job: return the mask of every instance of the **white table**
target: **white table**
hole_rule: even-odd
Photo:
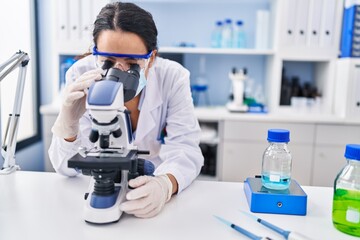
[[[242,214],[238,210],[249,211],[242,183],[201,181],[194,182],[190,187],[170,201],[159,215],[150,219],[141,219],[123,214],[119,222],[107,225],[94,225],[86,223],[82,218],[83,204],[83,196],[88,187],[89,178],[84,176],[72,178],[64,177],[54,173],[31,172],[19,171],[10,175],[0,176],[0,239],[8,240],[43,239],[59,240],[124,239],[144,239],[148,240],[175,239],[183,240],[194,239],[249,239],[214,219],[213,214],[221,216],[261,236],[268,236],[279,240],[283,238]],[[319,240],[336,240],[359,239],[339,232],[333,227],[331,218],[332,200],[332,189],[321,187],[303,187],[308,196],[308,210],[306,216],[263,214],[256,215],[288,230],[295,230]]]

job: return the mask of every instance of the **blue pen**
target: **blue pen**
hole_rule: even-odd
[[[240,210],[242,213],[252,218],[261,224],[267,227],[280,234],[287,240],[311,240],[311,239],[299,233],[291,231],[287,231],[276,226],[270,223],[251,214]]]
[[[218,219],[220,221],[226,225],[227,225],[237,231],[250,238],[250,239],[257,240],[272,240],[271,238],[265,237],[261,237],[254,234],[248,231],[243,228],[232,223],[218,216],[214,215],[214,217]]]

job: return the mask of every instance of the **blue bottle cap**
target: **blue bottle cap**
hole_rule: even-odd
[[[345,158],[349,159],[360,160],[360,145],[356,144],[347,144],[346,146],[345,155],[344,153]]]
[[[289,130],[281,129],[269,129],[268,131],[268,135],[267,140],[270,142],[290,142],[290,134]]]
[[[243,25],[243,21],[241,20],[239,20],[235,23],[239,26]]]

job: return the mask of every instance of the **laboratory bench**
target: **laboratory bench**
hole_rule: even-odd
[[[180,194],[173,197],[165,206],[162,212],[153,218],[145,219],[137,218],[131,215],[123,214],[118,222],[104,225],[97,225],[86,223],[82,218],[84,203],[84,194],[88,188],[89,177],[83,175],[69,178],[55,173],[18,171],[12,174],[0,176],[0,239],[14,240],[43,239],[61,240],[66,239],[88,240],[97,239],[142,239],[153,240],[170,239],[174,240],[195,239],[249,239],[215,219],[212,215],[218,215],[260,236],[267,236],[277,240],[283,239],[280,235],[276,234],[239,211],[250,213],[243,187],[243,182],[233,182],[196,181]],[[359,239],[335,230],[331,222],[333,189],[328,187],[320,187],[302,186],[308,196],[306,216],[271,214],[253,214],[284,229],[299,232],[315,240],[344,240]]]
[[[261,170],[261,161],[263,152],[267,146],[267,130],[271,128],[281,128],[290,130],[290,140],[289,147],[293,157],[293,166],[292,170],[293,178],[303,185],[320,186],[332,186],[335,176],[345,164],[344,153],[346,144],[353,143],[360,143],[360,119],[343,118],[332,115],[314,114],[303,112],[289,111],[285,114],[234,113],[230,112],[224,107],[203,107],[194,109],[202,129],[201,146],[211,152],[204,152],[205,164],[211,164],[210,176],[207,172],[203,179],[226,181],[244,181],[247,177],[259,174]],[[40,110],[43,120],[44,162],[46,171],[53,171],[47,152],[52,138],[51,128],[58,114],[60,104],[43,105]]]

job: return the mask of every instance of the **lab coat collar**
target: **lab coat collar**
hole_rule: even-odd
[[[135,143],[139,142],[144,139],[147,134],[156,126],[156,118],[157,118],[155,110],[163,104],[162,95],[160,85],[159,87],[160,82],[157,78],[155,72],[155,63],[154,66],[149,70],[149,74],[147,80],[148,81],[146,86],[142,93],[142,99],[143,97],[142,103],[140,106],[140,113],[136,132]]]

